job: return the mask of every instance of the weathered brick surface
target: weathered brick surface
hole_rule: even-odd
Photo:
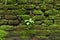
[[[12,28],[5,31],[8,31],[10,33],[6,36],[6,40],[32,40],[31,36],[35,35],[36,39],[34,40],[60,40],[60,0],[0,0],[0,26],[4,25],[8,25],[13,27]],[[26,26],[24,22],[24,20],[29,19],[30,18],[34,18],[32,19],[36,22],[35,23],[32,27],[30,31],[26,31]]]

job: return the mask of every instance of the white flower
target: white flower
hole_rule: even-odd
[[[27,26],[28,25],[29,25],[34,23],[34,21],[30,18],[29,20],[25,20]]]
[[[25,24],[29,25],[31,23],[28,22]]]

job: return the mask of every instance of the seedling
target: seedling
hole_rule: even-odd
[[[34,23],[34,20],[31,18],[27,20],[25,20],[25,24],[26,24],[28,29],[32,27]]]

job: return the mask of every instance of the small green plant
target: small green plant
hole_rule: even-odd
[[[26,24],[28,29],[32,27],[34,23],[33,19],[31,17],[29,20],[25,20],[25,24]]]

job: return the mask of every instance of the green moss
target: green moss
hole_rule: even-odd
[[[30,18],[30,16],[28,15],[20,15],[22,20],[26,20]]]
[[[52,0],[44,0],[44,2],[48,3],[52,3],[54,1]]]
[[[45,19],[45,16],[41,15],[35,15],[37,16],[33,16],[33,19],[37,21]]]
[[[7,32],[3,30],[0,30],[0,38],[3,37],[5,37],[7,34]]]
[[[29,1],[27,0],[18,0],[18,3],[27,3]]]
[[[52,25],[53,24],[53,20],[44,20],[44,23],[47,25]]]
[[[38,14],[43,15],[44,13],[40,10],[35,10],[34,9],[33,14]]]
[[[48,27],[47,28],[47,29],[52,30],[59,30],[60,29],[60,25],[56,24],[53,24]]]
[[[36,38],[44,39],[48,37],[45,36],[36,36]]]
[[[0,4],[1,2],[2,4],[6,1],[4,0],[0,0]]]
[[[60,4],[60,0],[55,0],[54,3],[59,4]]]
[[[15,5],[3,5],[3,9],[7,10],[5,9],[12,10],[18,9],[18,4],[17,6]]]
[[[18,18],[14,15],[5,15],[5,19],[9,20],[13,20]]]
[[[7,0],[7,4],[15,4],[16,2],[16,0]]]
[[[4,24],[4,22],[0,20],[0,25]]]
[[[2,25],[7,24],[8,20],[2,19],[4,20],[0,20],[0,25]]]
[[[0,30],[7,30],[12,29],[13,26],[6,25],[2,25],[1,27],[0,25]]]
[[[35,24],[39,25],[44,21],[41,20],[39,21],[35,21]]]
[[[54,9],[52,9],[44,12],[49,15],[54,15],[58,14],[58,10]]]
[[[54,6],[55,9],[60,9],[60,4],[57,4],[55,5]]]
[[[0,40],[7,40],[4,38],[0,38]]]
[[[55,14],[54,16],[50,16],[46,19],[56,19],[56,18]]]
[[[8,20],[8,25],[15,25],[19,24],[19,21],[17,20]]]
[[[34,3],[40,3],[42,1],[40,0],[34,0],[30,2]]]
[[[60,25],[60,20],[54,20],[55,24],[56,24]]]
[[[16,11],[18,15],[21,15],[26,14],[26,10],[23,8],[21,9],[19,9]]]
[[[34,9],[35,5],[36,4],[26,4],[25,7],[25,9],[32,9],[30,10]]]
[[[4,10],[0,10],[0,14],[1,16],[4,12]]]

